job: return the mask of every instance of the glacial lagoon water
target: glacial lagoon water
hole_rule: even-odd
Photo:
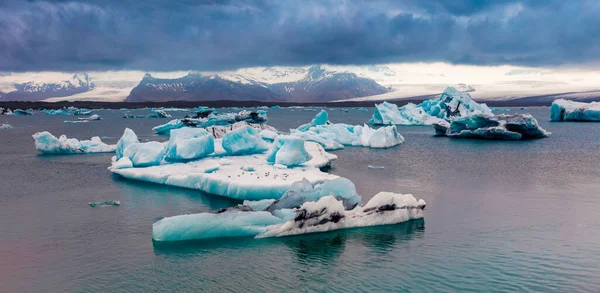
[[[165,119],[122,119],[122,111],[97,111],[105,120],[81,124],[63,124],[75,116],[0,116],[0,123],[9,123],[16,128],[0,131],[0,292],[386,292],[526,291],[549,292],[600,292],[600,123],[549,123],[549,108],[512,108],[512,112],[531,112],[552,136],[541,140],[509,142],[452,139],[434,136],[432,127],[398,127],[407,142],[391,149],[348,148],[335,152],[339,157],[329,172],[352,179],[365,201],[381,190],[412,194],[427,201],[424,220],[395,225],[274,239],[227,239],[170,244],[154,244],[151,239],[151,225],[157,217],[199,212],[235,205],[240,202],[188,190],[125,180],[108,172],[111,154],[57,156],[37,156],[31,134],[43,130],[83,139],[98,135],[108,143],[116,143],[124,128],[129,126],[144,140],[166,140],[153,134],[151,127],[169,121]],[[268,112],[269,124],[283,131],[307,122],[318,112],[272,108]],[[329,110],[331,121],[355,124],[366,123],[373,112]],[[90,208],[88,201],[120,200],[122,205]],[[176,117],[184,116],[184,112],[171,112]],[[373,170],[368,165],[384,166]]]

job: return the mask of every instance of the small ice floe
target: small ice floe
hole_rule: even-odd
[[[91,207],[108,206],[120,206],[120,201],[116,201],[112,200],[114,201],[95,202],[89,202],[89,204]]]
[[[368,165],[368,168],[371,169],[383,169],[386,167],[382,166]]]
[[[0,129],[12,129],[13,127],[12,125],[8,124],[0,124]]]

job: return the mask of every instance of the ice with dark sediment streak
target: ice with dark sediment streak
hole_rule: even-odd
[[[397,105],[385,102],[384,103],[375,105],[375,111],[369,123],[377,125],[430,125],[444,121],[449,121],[454,118],[466,117],[479,114],[492,114],[492,112],[486,104],[475,102],[468,93],[461,92],[452,87],[447,87],[439,98],[424,101],[420,104],[416,105],[412,103],[399,107]]]
[[[323,110],[309,123],[303,125],[296,129],[292,129],[290,135],[310,141],[314,141],[319,143],[327,150],[334,150],[341,149],[345,146],[359,146],[375,148],[387,148],[395,146],[404,142],[404,137],[397,132],[397,128],[393,125],[374,129],[366,125],[352,125],[341,123],[332,123],[327,120],[327,112]]]
[[[176,119],[172,120],[165,124],[154,127],[153,130],[159,134],[166,134],[168,135],[171,129],[176,129],[185,127],[204,128],[212,126],[225,126],[233,124],[237,122],[247,122],[253,124],[262,124],[268,121],[267,120],[266,111],[251,111],[243,110],[237,113],[232,113],[216,114],[211,111],[206,116],[190,118]]]
[[[552,121],[592,121],[596,122],[600,121],[600,102],[594,102],[588,103],[571,101],[563,99],[558,99],[553,102],[551,106],[550,119]]]
[[[277,237],[324,232],[342,229],[373,226],[395,224],[415,219],[419,219],[423,218],[423,214],[426,204],[423,199],[418,200],[410,194],[400,194],[388,192],[381,192],[377,194],[363,206],[357,206],[351,210],[345,210],[343,202],[332,195],[322,197],[318,200],[304,203],[296,212],[295,218],[282,224],[267,227],[263,232],[256,236],[258,238]]]
[[[552,134],[540,127],[536,119],[530,114],[502,114],[497,116],[491,115],[475,115],[467,117],[453,119],[451,123],[444,121],[437,123],[433,125],[436,135],[457,138],[491,139],[496,140],[514,140],[543,138]]]
[[[0,129],[13,129],[13,126],[9,124],[3,124],[5,123],[1,124],[0,125]]]
[[[68,154],[91,153],[100,153],[115,152],[117,145],[108,145],[102,142],[100,138],[96,136],[91,138],[90,140],[80,140],[73,138],[68,138],[64,135],[62,135],[58,138],[46,131],[39,132],[32,135],[35,141],[35,146],[37,151],[44,154]]]
[[[247,205],[224,209],[214,212],[175,216],[161,219],[153,224],[152,235],[154,241],[182,241],[212,238],[233,237],[278,237],[329,231],[348,228],[395,224],[410,220],[423,218],[423,211],[425,207],[425,201],[416,199],[410,194],[405,195],[387,192],[381,192],[376,195],[364,206],[346,204],[347,198],[328,194],[322,196],[312,201],[291,201],[289,205],[294,208],[289,208],[281,206],[271,210],[268,208],[258,211]]]

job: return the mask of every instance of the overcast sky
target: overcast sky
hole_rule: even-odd
[[[129,70],[154,71],[194,70],[205,71],[228,70],[252,66],[303,65],[322,63],[344,65],[407,62],[440,62],[475,65],[510,65],[536,67],[561,66],[583,66],[599,63],[600,52],[600,1],[565,1],[561,0],[529,1],[494,0],[490,1],[418,0],[399,1],[345,0],[294,1],[286,0],[231,0],[227,1],[157,0],[135,1],[129,0],[45,1],[3,0],[0,4],[0,71],[76,71]]]

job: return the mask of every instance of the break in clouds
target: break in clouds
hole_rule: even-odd
[[[302,65],[322,63],[342,65],[405,62],[445,62],[462,64],[491,65],[505,64],[529,66],[546,66],[580,64],[600,60],[600,1],[463,1],[441,0],[386,1],[352,0],[301,1],[239,0],[221,1],[161,0],[137,1],[123,0],[91,1],[35,1],[7,0],[0,5],[0,71],[45,71],[110,70],[126,69],[152,71],[196,70],[225,70],[255,66]]]

